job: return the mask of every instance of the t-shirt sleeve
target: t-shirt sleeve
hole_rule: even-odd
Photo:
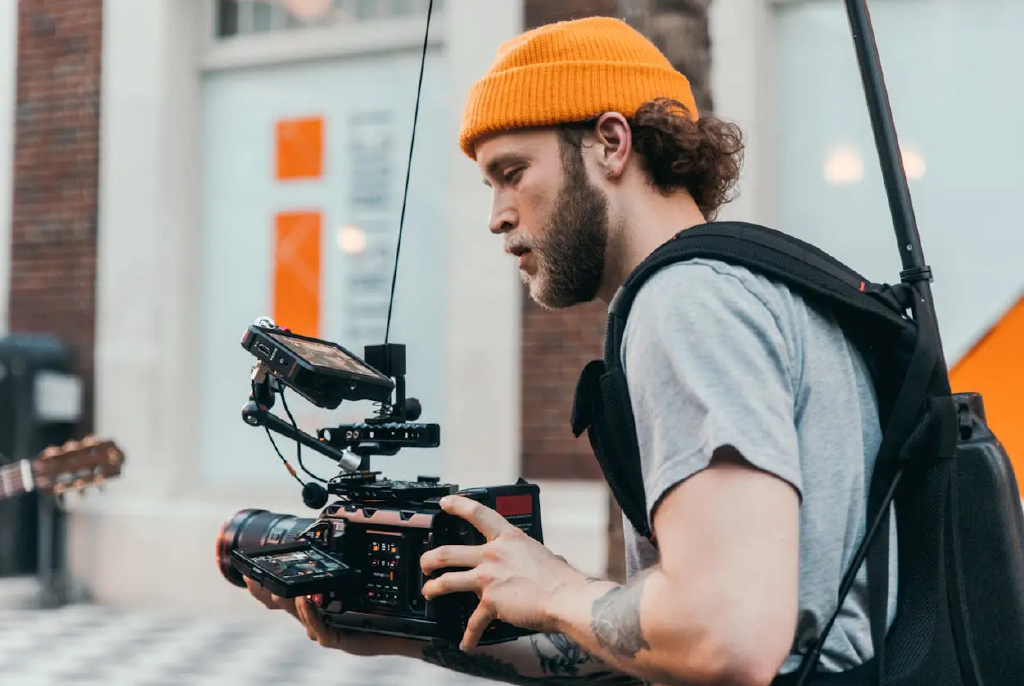
[[[637,433],[649,516],[667,491],[675,485],[707,467],[717,447],[733,446],[749,463],[790,483],[800,494],[802,487],[794,412],[794,382],[786,340],[775,316],[761,295],[754,292],[733,273],[718,270],[713,264],[691,262],[669,266],[651,277],[634,300],[623,339],[623,361]]]

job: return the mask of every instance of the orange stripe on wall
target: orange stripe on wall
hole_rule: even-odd
[[[319,337],[322,216],[319,212],[290,212],[277,214],[275,218],[275,239],[273,281],[273,318],[276,324],[299,334],[315,337]]]
[[[953,392],[977,392],[983,395],[988,424],[1009,454],[1019,486],[1024,490],[1024,297],[1022,297],[1000,320],[949,372]]]
[[[279,120],[275,126],[276,162],[276,179],[281,180],[304,179],[320,179],[323,172],[323,117],[311,117]]]

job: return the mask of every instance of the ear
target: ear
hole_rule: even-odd
[[[593,148],[603,176],[610,178],[617,178],[625,172],[632,148],[631,129],[627,120],[623,115],[617,112],[609,112],[600,116],[594,128],[594,143]]]

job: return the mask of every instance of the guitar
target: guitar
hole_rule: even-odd
[[[35,491],[60,495],[70,491],[78,491],[92,485],[99,485],[105,480],[119,475],[124,461],[124,452],[111,440],[101,440],[94,436],[89,436],[81,440],[65,442],[62,446],[49,446],[33,459],[27,459],[0,467],[0,500]]]

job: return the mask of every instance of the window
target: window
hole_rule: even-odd
[[[196,312],[200,345],[200,453],[205,477],[212,483],[250,481],[281,483],[281,465],[264,431],[244,424],[238,411],[247,398],[252,359],[237,343],[242,332],[258,316],[267,315],[296,332],[336,342],[362,357],[366,345],[384,342],[413,113],[410,97],[414,96],[421,58],[417,51],[396,51],[363,59],[325,59],[207,72],[202,85],[203,149],[202,305]],[[447,234],[449,197],[443,163],[451,148],[451,138],[435,134],[458,116],[444,78],[435,77],[424,84],[417,136],[389,341],[407,344],[408,392],[423,403],[423,422],[441,421],[446,410],[449,276],[444,266],[453,253]],[[297,423],[306,432],[364,419],[376,410],[372,402],[346,402],[333,411],[321,410],[292,393],[287,399]],[[439,472],[444,464],[443,449],[425,451],[407,450],[379,461],[389,477],[400,479]],[[338,468],[314,451],[302,449],[308,467],[321,476],[332,476]],[[444,56],[434,50],[427,55],[427,75],[441,74]],[[293,443],[275,436],[278,445],[291,460]],[[274,410],[288,420],[280,403]]]
[[[1024,131],[1018,121],[1024,106],[1024,90],[1008,86],[1007,77],[1024,59],[1019,27],[1024,23],[1024,3],[1014,0],[922,2],[918,0],[886,0],[871,4],[872,17],[926,259],[935,271],[934,294],[950,363],[1019,297],[1024,239],[1015,202],[1024,178],[1015,152],[1024,149]],[[779,228],[811,241],[875,280],[898,281],[901,267],[847,19],[841,2],[787,2],[776,7],[774,21],[776,57],[775,127],[770,140],[777,153],[773,183],[778,187]]]
[[[217,0],[216,36],[220,39],[263,33],[299,30],[314,27],[329,27],[354,22],[422,15],[427,11],[430,0]],[[442,10],[443,0],[434,0],[433,11]]]

